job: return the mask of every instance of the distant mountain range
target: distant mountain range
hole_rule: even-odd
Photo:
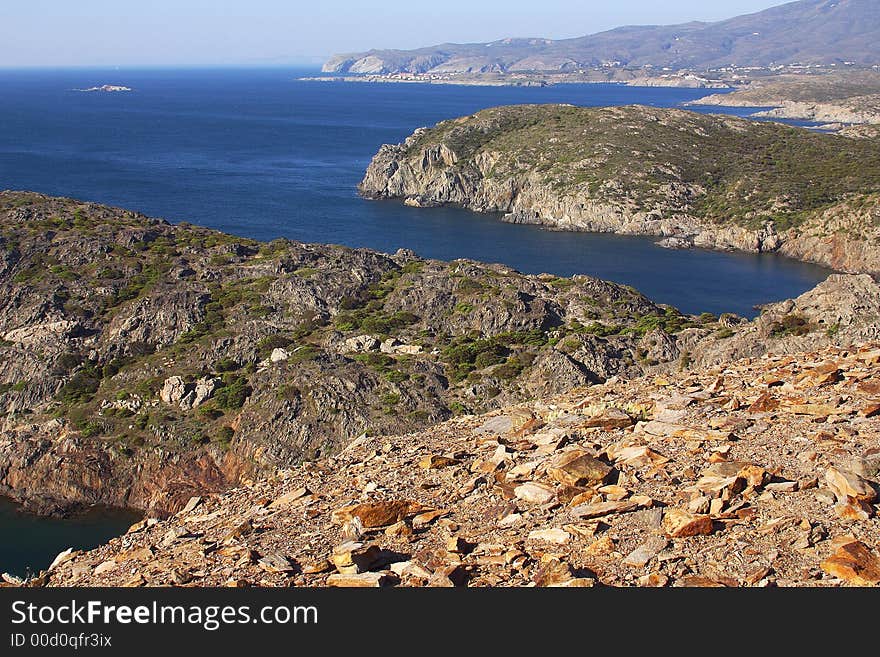
[[[880,64],[880,0],[799,0],[759,12],[713,23],[693,22],[670,26],[629,26],[583,37],[560,40],[538,39],[509,39],[479,44],[445,44],[413,50],[371,50],[367,52],[336,55],[324,64],[323,71],[331,73],[510,73],[532,71],[565,72],[598,66],[655,67],[695,70],[704,70],[728,67],[766,67],[778,64],[827,64],[849,62],[861,65]]]

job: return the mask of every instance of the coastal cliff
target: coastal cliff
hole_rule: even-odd
[[[372,160],[359,189],[368,199],[398,198],[413,206],[452,204],[487,213],[503,213],[503,221],[543,225],[554,229],[660,236],[664,245],[781,253],[848,272],[880,272],[880,251],[877,246],[880,205],[880,145],[870,140],[854,140],[773,124],[762,124],[734,118],[636,106],[598,109],[550,105],[495,108],[418,130],[401,145],[384,145]]]

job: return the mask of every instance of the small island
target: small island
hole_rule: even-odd
[[[110,93],[117,92],[129,92],[133,91],[131,88],[119,85],[102,85],[100,86],[96,86],[84,89],[74,89],[74,91],[85,92],[106,92]]]

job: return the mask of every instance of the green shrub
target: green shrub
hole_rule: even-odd
[[[393,370],[388,372],[384,375],[386,379],[390,382],[395,384],[400,383],[409,379],[409,375],[407,373],[397,370]]]
[[[73,377],[64,385],[56,396],[56,399],[66,405],[85,403],[91,400],[100,387],[100,378],[93,368],[87,367],[73,375]]]
[[[224,357],[214,362],[213,367],[214,371],[220,373],[230,372],[235,371],[241,368],[241,365],[235,360],[228,357]]]
[[[218,408],[226,410],[236,410],[241,408],[253,391],[245,377],[238,375],[227,373],[224,377],[224,385],[214,394],[214,400]]]
[[[808,320],[801,315],[795,314],[790,314],[783,317],[778,321],[772,323],[770,327],[770,335],[773,337],[798,336],[803,336],[809,334],[812,328]]]

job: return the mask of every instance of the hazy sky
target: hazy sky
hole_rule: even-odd
[[[560,38],[579,36],[627,24],[665,24],[696,20],[718,20],[784,3],[780,0],[435,0],[313,0],[306,2],[298,0],[0,0],[0,67],[36,66],[141,65],[249,65],[288,64],[305,57],[319,58],[337,52],[357,51],[376,47],[411,48],[445,42],[478,42],[513,36]]]

